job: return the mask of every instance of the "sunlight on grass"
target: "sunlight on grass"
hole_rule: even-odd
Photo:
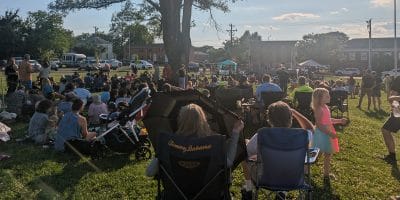
[[[0,152],[6,152],[14,157],[9,160],[0,163],[0,199],[155,199],[157,191],[157,182],[150,178],[145,177],[144,172],[149,161],[136,161],[133,155],[116,155],[97,160],[91,160],[84,157],[80,159],[66,154],[62,154],[31,144],[20,144],[12,141],[0,145]],[[333,159],[332,172],[337,176],[337,180],[332,181],[330,185],[324,184],[322,176],[322,156],[312,168],[312,178],[315,191],[313,195],[314,199],[388,199],[391,195],[400,195],[400,174],[396,168],[386,163],[381,159],[387,152],[381,134],[380,129],[387,117],[387,112],[366,111],[366,101],[364,101],[363,110],[355,109],[359,99],[350,99],[350,124],[343,129],[338,131],[341,150]],[[235,195],[235,199],[240,199],[240,190],[243,183],[242,172],[239,167],[233,174],[233,181],[231,189]],[[13,126],[13,139],[23,136],[27,129],[27,125],[18,123]],[[383,93],[384,110],[388,111],[389,107],[384,99]],[[396,141],[400,142],[399,134],[395,134]],[[297,193],[290,193],[291,198]]]

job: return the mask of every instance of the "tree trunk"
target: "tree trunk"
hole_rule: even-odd
[[[175,73],[179,68],[181,63],[181,56],[183,52],[183,49],[180,42],[181,38],[180,24],[180,16],[181,10],[182,0],[161,0],[160,2],[161,24],[163,32],[163,38],[165,51],[168,58],[168,62]]]
[[[181,55],[181,63],[186,65],[187,66],[189,62],[190,53],[191,49],[191,45],[190,32],[192,10],[193,0],[184,0],[183,12],[182,19],[182,37],[181,39],[183,51]]]

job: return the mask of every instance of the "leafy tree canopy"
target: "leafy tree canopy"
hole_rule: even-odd
[[[224,12],[230,11],[228,5],[231,2],[235,2],[238,0],[161,0],[157,1],[153,0],[145,0],[139,1],[132,1],[137,9],[138,10],[143,9],[148,11],[148,13],[144,15],[150,18],[150,16],[159,16],[165,50],[172,68],[176,70],[180,67],[180,64],[187,64],[189,60],[189,54],[191,46],[190,33],[190,28],[192,24],[192,8],[194,7],[200,10],[205,11],[210,13],[210,18],[215,21],[212,14],[212,9],[218,9]],[[128,0],[55,0],[49,4],[49,8],[55,10],[64,12],[89,8],[98,9],[105,8],[113,4],[125,2]],[[133,15],[130,17],[138,18],[138,15]]]

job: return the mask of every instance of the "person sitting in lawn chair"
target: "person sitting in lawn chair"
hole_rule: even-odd
[[[178,135],[190,137],[200,137],[198,138],[209,136],[214,134],[209,125],[207,121],[206,116],[202,108],[196,104],[190,104],[181,108],[178,118],[178,129],[176,133]],[[236,154],[236,147],[239,137],[239,133],[243,130],[244,126],[243,122],[239,120],[236,122],[232,131],[232,137],[227,142],[228,151],[227,154],[227,161],[228,167],[232,166],[234,158]],[[147,176],[154,176],[157,174],[158,164],[157,158],[154,158],[147,168],[146,173]]]
[[[293,116],[297,120],[300,125],[300,127],[308,131],[309,138],[311,138],[314,127],[312,123],[305,117],[297,111],[290,108],[285,102],[279,101],[272,104],[268,107],[267,118],[269,124],[273,127],[292,128],[292,122]],[[242,165],[244,173],[245,179],[245,183],[244,188],[242,191],[242,199],[252,199],[252,190],[255,188],[252,181],[252,177],[255,177],[255,171],[250,171],[254,167],[250,166],[256,163],[252,162],[243,162]],[[257,154],[258,144],[257,140],[258,136],[257,132],[247,143],[246,147],[247,147],[248,158],[252,160],[257,160]]]
[[[204,167],[198,167],[202,162],[193,157],[187,158],[180,157],[177,159],[186,159],[186,161],[178,161],[178,165],[182,166],[186,169],[179,170],[181,173],[174,173],[172,179],[173,182],[177,181],[176,186],[180,194],[174,193],[175,189],[171,189],[169,181],[163,180],[164,190],[164,199],[180,199],[184,197],[183,199],[196,199],[200,194],[200,199],[209,199],[212,197],[202,197],[208,193],[203,190],[215,190],[215,187],[207,187],[215,179],[213,178],[203,185],[204,180],[198,181],[200,182],[195,181],[204,171]],[[178,129],[175,134],[162,133],[158,136],[161,138],[167,135],[172,135],[176,140],[175,146],[178,145],[184,145],[183,140],[192,146],[190,141],[194,142],[196,139],[201,140],[201,139],[205,140],[217,135],[219,134],[214,134],[209,125],[205,114],[202,108],[196,104],[189,104],[181,108],[178,118]],[[165,159],[167,155],[165,151],[158,149],[157,155],[162,157],[152,159],[146,171],[146,175],[150,177],[157,175],[164,177],[169,174],[170,165],[174,165],[174,157],[170,162]],[[239,134],[243,129],[244,125],[242,121],[238,120],[235,124],[232,131],[232,137],[226,140],[226,148],[222,150],[226,152],[226,161],[222,161],[225,168],[231,168],[235,158]],[[182,183],[182,175],[189,170],[192,171],[193,179],[185,179]],[[171,146],[171,141],[174,142],[174,140],[168,139],[168,144],[163,143],[157,148],[163,148]],[[184,154],[189,155],[197,156],[200,154],[193,151],[189,151]],[[221,197],[215,196],[211,198],[215,199],[226,199],[223,194]],[[193,168],[196,168],[196,173],[193,174]],[[209,163],[208,166],[211,168],[212,163]],[[207,145],[206,146],[212,147],[215,145]]]

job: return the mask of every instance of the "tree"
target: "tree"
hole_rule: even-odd
[[[27,35],[27,27],[25,23],[22,18],[18,15],[19,9],[14,11],[6,11],[4,16],[0,16],[0,54],[0,59],[6,59],[11,56],[23,55],[25,46],[24,45],[25,36]]]
[[[230,40],[224,43],[225,48],[229,53],[230,57],[239,62],[240,63],[248,63],[250,55],[250,52],[251,44],[262,40],[261,36],[256,32],[252,33],[250,31],[246,30],[243,35],[239,38],[234,40],[232,45]]]
[[[340,32],[328,32],[330,33],[314,34],[310,34],[303,36],[303,40],[300,41],[296,44],[297,48],[297,56],[296,60],[301,62],[310,59],[312,59],[322,64],[328,64],[332,66],[337,66],[340,59],[340,53],[343,49],[345,44],[348,40],[348,36],[344,33]]]
[[[192,6],[200,10],[209,12],[212,20],[214,19],[211,11],[215,8],[225,12],[229,11],[228,4],[230,2],[235,2],[238,0],[161,0],[157,1],[153,0],[143,0],[143,3],[136,5],[152,14],[159,14],[161,21],[161,25],[162,35],[167,56],[172,67],[175,71],[180,68],[180,64],[187,64],[189,61],[189,56],[191,45],[190,33],[192,13]],[[96,9],[104,8],[116,3],[126,2],[128,0],[73,0],[75,1],[67,0],[55,0],[49,4],[49,8],[54,10],[66,12],[68,11],[91,8]]]
[[[111,21],[112,22],[109,35],[112,37],[114,54],[115,53],[119,59],[124,58],[124,50],[129,42],[136,45],[143,44],[150,44],[154,41],[154,37],[160,34],[160,18],[158,14],[150,13],[145,9],[138,10],[131,1],[127,1],[120,11],[113,14]]]
[[[79,35],[74,38],[74,44],[73,48],[72,48],[74,52],[85,54],[87,56],[94,57],[98,58],[101,53],[105,52],[106,48],[103,46],[99,44],[104,40],[109,42],[112,38],[109,34],[105,34],[104,32],[98,32],[91,34],[87,33],[83,33]]]
[[[72,41],[72,31],[67,30],[63,28],[63,17],[61,14],[53,12],[38,11],[36,12],[30,12],[26,21],[29,27],[28,31],[28,35],[26,41],[26,51],[30,53],[34,57],[42,58],[42,59],[46,57],[61,56],[63,52],[64,52],[70,49]]]

